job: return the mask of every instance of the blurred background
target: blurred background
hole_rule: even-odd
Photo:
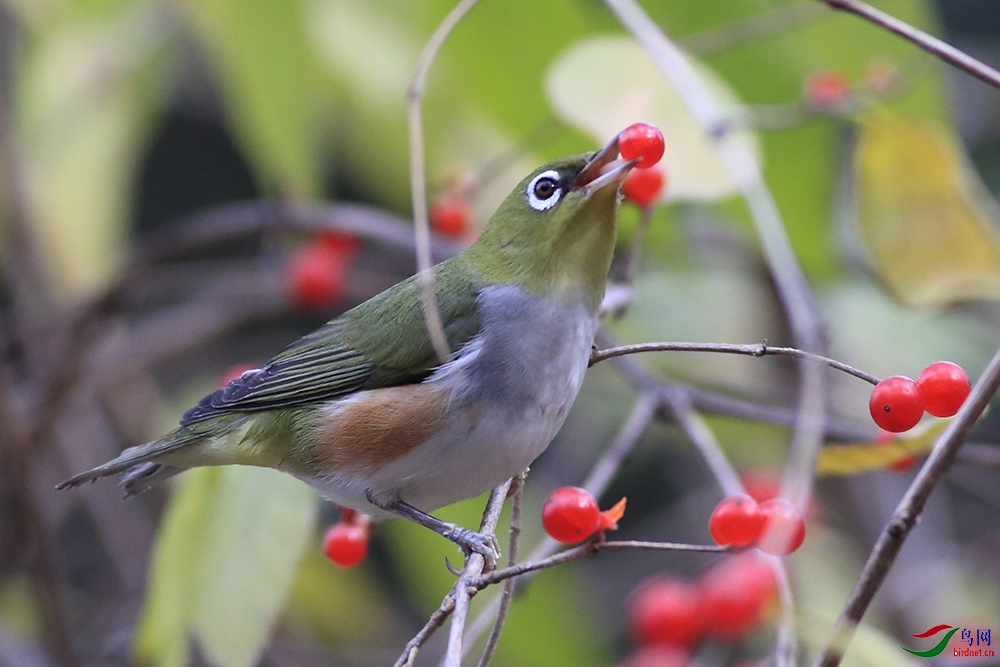
[[[414,271],[406,126],[407,89],[421,48],[453,3],[429,0],[0,0],[0,666],[88,665],[390,665],[454,582],[442,560],[457,557],[450,543],[403,521],[378,526],[364,565],[337,569],[322,555],[322,533],[339,515],[298,481],[266,470],[198,470],[126,502],[113,480],[57,494],[54,484],[170,429],[184,410],[234,372],[260,365],[286,344]],[[1000,342],[1000,214],[1000,91],[945,66],[901,40],[810,0],[645,2],[653,19],[690,54],[733,121],[729,130],[757,157],[825,320],[832,356],[877,376],[916,375],[932,360],[955,360],[976,379]],[[709,142],[655,68],[598,0],[484,0],[450,36],[431,72],[423,106],[435,253],[440,260],[468,245],[513,184],[548,159],[594,149],[634,120],[655,123],[666,134],[665,179],[635,271],[629,309],[605,323],[618,339],[790,344],[790,337],[749,217]],[[987,659],[911,657],[899,645],[925,650],[909,636],[941,623],[976,630],[1000,631],[1000,422],[987,414],[960,460],[940,484],[847,656],[850,665],[1000,664]],[[806,656],[823,643],[868,552],[944,422],[932,419],[889,444],[867,416],[868,384],[831,373],[832,412],[804,548],[789,558],[796,600],[796,632]],[[547,571],[518,592],[494,665],[617,665],[637,650],[628,626],[633,591],[650,575],[699,582],[720,559],[698,554],[614,553]],[[783,470],[797,385],[794,365],[781,360],[664,353],[635,358],[664,381],[772,408],[770,422],[703,413],[732,461],[766,495],[774,493]],[[706,521],[722,494],[703,461],[678,429],[665,420],[649,427],[600,504],[630,498],[618,538],[710,543]],[[557,486],[578,484],[615,437],[637,398],[636,388],[610,363],[593,368],[564,430],[533,468],[525,490],[524,553],[541,539],[540,503]],[[989,0],[880,0],[874,5],[950,41],[988,63],[1000,64],[1000,5]],[[692,646],[687,665],[767,664],[774,647],[774,613],[766,613],[745,633]],[[619,247],[624,258],[643,217],[638,206],[624,203]],[[441,511],[442,517],[473,526],[483,510],[482,498]],[[434,638],[416,664],[435,664],[443,644]]]

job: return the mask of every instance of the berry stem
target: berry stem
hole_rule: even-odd
[[[851,13],[907,40],[924,50],[934,55],[950,65],[971,75],[996,88],[1000,88],[1000,72],[943,41],[930,35],[899,19],[858,0],[820,0],[832,9]]]
[[[541,559],[523,562],[513,566],[497,570],[470,581],[470,584],[476,588],[482,588],[502,581],[591,556],[602,551],[661,551],[707,553],[738,553],[744,550],[714,545],[703,545],[682,543],[629,540],[617,541],[601,541],[598,536],[582,544]]]
[[[612,358],[630,354],[658,351],[671,351],[721,353],[755,357],[770,356],[788,356],[814,360],[875,385],[879,383],[879,378],[839,361],[792,347],[778,347],[770,346],[765,342],[758,344],[729,344],[674,342],[653,342],[619,346],[596,351],[591,356],[590,365]]]

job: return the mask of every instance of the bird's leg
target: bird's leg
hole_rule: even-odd
[[[428,528],[455,543],[465,551],[467,556],[473,552],[481,554],[486,560],[488,569],[494,568],[501,555],[495,535],[479,533],[452,523],[443,521],[416,508],[403,501],[395,500],[382,508],[403,518],[408,519]]]

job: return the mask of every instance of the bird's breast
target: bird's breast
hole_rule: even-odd
[[[361,490],[383,501],[401,499],[427,511],[485,492],[525,468],[547,447],[564,421],[583,381],[596,329],[596,319],[583,302],[537,297],[514,285],[497,285],[482,289],[477,300],[481,322],[480,332],[462,348],[457,357],[418,385],[366,391],[327,406],[330,442],[327,485]],[[335,501],[348,504],[340,493],[328,493]]]

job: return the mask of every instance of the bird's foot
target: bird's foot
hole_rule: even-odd
[[[485,560],[486,570],[494,570],[500,557],[500,551],[495,536],[470,530],[452,523],[445,522],[414,507],[403,501],[398,500],[380,507],[426,527],[458,545],[465,552],[467,559],[473,552],[482,555]],[[368,499],[373,502],[372,498]]]
[[[495,569],[501,555],[498,543],[495,535],[477,532],[452,524],[447,524],[451,529],[442,536],[458,545],[465,553],[467,559],[473,552],[482,555],[485,560],[485,570],[491,570]]]

